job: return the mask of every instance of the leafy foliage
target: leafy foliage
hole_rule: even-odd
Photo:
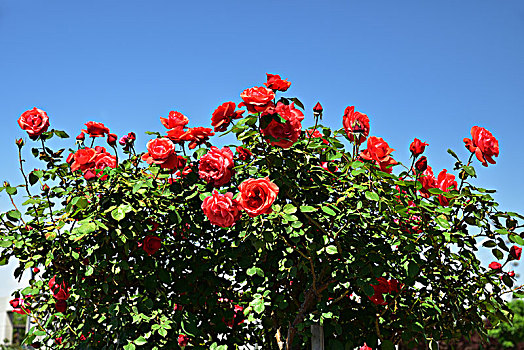
[[[187,337],[189,348],[224,349],[246,344],[257,344],[276,349],[302,349],[310,342],[309,325],[323,324],[330,348],[341,349],[363,345],[390,347],[402,341],[413,346],[453,338],[458,334],[478,331],[485,335],[482,318],[487,316],[493,325],[507,321],[508,308],[500,297],[511,290],[518,291],[513,278],[503,272],[484,268],[476,255],[479,240],[499,259],[511,260],[505,239],[522,246],[524,234],[517,231],[521,214],[499,211],[490,191],[474,186],[467,180],[476,175],[470,159],[465,163],[452,151],[461,184],[455,188],[432,188],[422,197],[421,173],[388,157],[388,167],[361,158],[357,136],[347,151],[343,139],[350,140],[347,129],[332,130],[320,124],[321,108],[314,112],[316,137],[306,137],[304,131],[292,146],[275,138],[272,126],[286,123],[286,115],[266,116],[258,110],[236,121],[225,133],[233,133],[252,157],[235,157],[231,180],[218,188],[200,179],[198,163],[212,145],[204,138],[187,149],[181,129],[175,131],[178,150],[187,165],[179,175],[155,161],[151,149],[143,158],[135,153],[134,145],[125,140],[124,153],[115,164],[88,174],[83,169],[74,171],[62,157],[63,149],[53,153],[44,143],[55,135],[66,139],[67,133],[54,130],[40,134],[41,146],[31,150],[45,165],[25,176],[20,145],[20,164],[26,183],[15,187],[6,183],[1,189],[11,198],[23,196],[23,205],[2,214],[1,261],[4,265],[13,256],[21,262],[14,275],[19,278],[27,269],[40,266],[43,270],[31,279],[29,287],[15,293],[29,304],[31,317],[37,322],[25,341],[57,348],[152,349],[184,347],[181,336]],[[235,191],[247,179],[266,177],[280,189],[270,211],[251,217],[245,213],[232,227],[224,228],[211,224],[202,209],[202,202],[216,190],[221,194]],[[67,308],[59,312],[57,289],[63,289]],[[281,97],[278,103],[303,107],[299,99]],[[162,246],[149,247],[145,237],[159,237]],[[85,149],[82,139],[76,143],[79,149]],[[56,275],[57,287],[48,283]],[[269,131],[262,136],[261,125]]]

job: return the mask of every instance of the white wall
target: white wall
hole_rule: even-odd
[[[8,339],[8,344],[11,344],[12,340],[13,329],[12,316],[12,308],[9,302],[13,297],[0,297],[0,344],[4,344],[4,339]]]

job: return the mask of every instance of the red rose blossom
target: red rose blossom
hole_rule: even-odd
[[[81,130],[84,132],[88,134],[92,137],[102,137],[109,133],[109,130],[103,123],[90,121],[85,124],[87,130]]]
[[[34,140],[44,132],[46,132],[50,124],[49,119],[45,111],[44,111],[35,107],[33,109],[25,111],[19,118],[18,121],[19,126],[28,133],[29,137]]]
[[[219,149],[213,145],[210,150],[200,158],[199,173],[200,178],[216,187],[224,185],[230,181],[233,174],[234,161],[232,151],[227,147]]]
[[[278,146],[284,148],[289,148],[297,141],[301,133],[302,126],[301,121],[305,118],[302,112],[294,107],[294,102],[290,105],[286,105],[280,102],[279,101],[276,107],[267,109],[262,115],[263,118],[272,118],[268,125],[261,130],[267,142],[273,146]],[[277,121],[273,116],[277,114],[286,121],[285,122]]]
[[[242,97],[243,102],[238,105],[240,107],[244,106],[247,108],[248,112],[254,114],[265,111],[269,107],[274,106],[272,101],[275,97],[275,93],[271,90],[264,87],[254,87],[244,90],[240,95],[241,99]]]
[[[161,166],[161,168],[168,169],[176,169],[184,165],[181,165],[181,157],[176,154],[175,149],[175,145],[170,139],[166,138],[156,138],[158,139],[153,139],[148,142],[147,145],[148,152],[142,155],[141,159],[149,164],[157,164]]]
[[[496,262],[492,262],[489,264],[489,268],[493,269],[494,270],[500,270],[502,269],[502,265],[500,263]]]
[[[213,122],[211,124],[214,128],[214,132],[221,132],[226,131],[228,127],[232,120],[241,118],[244,111],[239,110],[235,111],[236,106],[234,102],[225,102],[216,108],[212,115],[211,121]]]
[[[381,170],[390,173],[392,172],[392,168],[390,166],[398,163],[389,155],[395,150],[390,148],[386,141],[379,137],[372,136],[368,139],[367,144],[367,149],[360,153],[360,157],[365,160],[375,161],[374,162],[379,165]]]
[[[204,213],[211,223],[211,224],[223,227],[231,227],[240,217],[240,208],[235,200],[233,200],[233,193],[228,192],[225,194],[219,194],[215,189],[212,195],[205,198],[201,206]]]
[[[245,161],[249,160],[252,156],[252,155],[251,151],[241,146],[237,146],[236,148],[237,158],[241,160]]]
[[[365,342],[363,346],[358,349],[361,350],[372,350],[372,348],[368,346],[367,345]]]
[[[186,347],[187,346],[189,342],[189,338],[188,336],[184,334],[180,334],[178,337],[178,342],[179,346],[184,347]]]
[[[190,128],[180,137],[184,141],[188,141],[190,142],[188,146],[189,149],[193,149],[200,145],[209,140],[210,136],[215,135],[211,128],[199,127],[193,127],[195,128]],[[168,135],[169,137],[169,130]]]
[[[118,139],[117,135],[113,133],[109,133],[107,137],[107,143],[111,146],[115,146]]]
[[[420,139],[415,138],[413,142],[411,143],[410,148],[410,152],[412,153],[413,157],[416,157],[423,153],[425,149],[425,146],[428,146],[428,144],[424,142],[424,143],[419,140]]]
[[[94,163],[97,155],[96,149],[88,148],[80,149],[74,153],[73,159],[75,159],[71,165],[71,171],[75,171],[79,169],[83,171],[94,167]]]
[[[471,152],[475,153],[477,159],[481,162],[483,166],[487,167],[488,166],[487,162],[493,164],[497,163],[493,160],[492,156],[498,157],[499,153],[499,146],[498,141],[489,131],[484,128],[476,126],[473,126],[471,130],[472,139],[464,138],[465,145],[467,149]]]
[[[263,84],[266,86],[266,87],[275,91],[280,91],[284,92],[287,91],[291,84],[291,83],[286,80],[282,80],[280,76],[272,74],[266,73],[267,77],[267,82]]]
[[[166,118],[160,117],[160,120],[164,127],[168,128],[166,129],[171,129],[175,128],[182,127],[182,128],[189,123],[189,121],[187,117],[181,113],[177,111],[170,111],[168,117],[169,118]]]
[[[161,247],[161,240],[159,237],[155,236],[146,236],[144,239],[142,247],[145,252],[150,256],[156,253]]]
[[[422,184],[422,188],[420,190],[421,196],[425,198],[429,198],[431,194],[428,190],[431,188],[436,188],[437,186],[437,181],[433,173],[431,166],[427,166],[427,168],[420,176],[418,180]]]
[[[370,130],[369,119],[367,115],[354,110],[355,106],[348,106],[345,110],[343,117],[343,124],[346,134],[351,142],[355,142],[360,145],[365,141],[369,134]]]
[[[67,308],[67,301],[65,300],[57,300],[55,304],[55,308],[57,311],[62,313],[66,312]]]
[[[513,245],[510,249],[509,255],[510,255],[512,259],[519,260],[520,260],[522,252],[522,248],[518,247],[515,245]]]
[[[244,181],[240,184],[239,189],[240,192],[237,198],[237,201],[243,209],[247,212],[250,217],[254,217],[263,214],[268,214],[272,212],[272,208],[271,207],[278,194],[279,190],[277,185],[270,181],[268,177],[255,179],[252,178]]]
[[[445,192],[449,192],[451,186],[451,189],[457,189],[457,183],[455,180],[455,176],[452,174],[447,173],[447,169],[443,169],[439,174],[437,180],[437,187],[441,190]],[[448,206],[449,204],[450,199],[442,195],[439,195],[439,201],[442,206]]]

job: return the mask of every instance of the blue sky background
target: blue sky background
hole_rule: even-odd
[[[426,155],[435,172],[453,167],[453,160],[445,151],[451,147],[462,157],[468,156],[462,142],[474,124],[485,127],[498,138],[501,152],[496,165],[484,169],[477,161],[478,185],[499,190],[495,196],[503,209],[524,212],[522,177],[523,164],[524,56],[524,4],[521,0],[403,1],[288,1],[130,1],[0,0],[0,148],[3,152],[0,179],[20,183],[14,138],[23,137],[31,143],[15,122],[21,113],[35,106],[48,112],[52,127],[64,130],[74,137],[88,120],[101,121],[120,136],[130,131],[136,131],[138,147],[143,150],[149,137],[142,132],[149,130],[165,131],[158,119],[177,109],[190,118],[190,126],[210,126],[211,112],[224,101],[240,102],[239,94],[242,90],[265,83],[265,72],[276,73],[293,82],[286,96],[298,96],[306,106],[305,128],[313,124],[311,109],[318,100],[323,104],[325,124],[334,128],[341,128],[344,108],[351,104],[371,118],[371,135],[383,137],[395,151],[395,158],[408,164],[410,142],[416,137],[429,143]],[[10,268],[0,268],[0,295],[10,294],[13,285]],[[0,196],[0,210],[9,208],[3,192]],[[62,147],[73,146],[73,140],[62,143]]]

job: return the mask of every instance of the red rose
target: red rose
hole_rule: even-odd
[[[109,129],[102,123],[90,121],[85,124],[87,128],[87,130],[81,130],[86,133],[87,133],[92,137],[102,137],[109,133]]]
[[[317,103],[313,108],[314,113],[319,114],[323,112],[323,108],[321,104],[319,103],[321,102],[317,102]]]
[[[359,350],[372,350],[372,348],[366,345],[368,344],[364,343],[365,344],[361,347],[360,348]]]
[[[58,300],[67,300],[70,296],[69,290],[71,289],[69,288],[65,282],[61,282],[63,283],[60,285],[55,286],[53,293],[54,298]]]
[[[354,106],[348,106],[345,110],[343,117],[343,125],[345,130],[348,137],[351,142],[355,142],[360,145],[364,142],[369,134],[370,129],[369,120],[367,115],[354,110]]]
[[[269,107],[273,105],[272,101],[275,97],[275,93],[271,90],[264,87],[255,87],[244,90],[240,95],[241,99],[244,101],[237,106],[245,106],[249,112],[253,114],[265,111]]]
[[[144,239],[142,247],[145,252],[150,256],[156,253],[161,247],[161,240],[159,237],[155,236],[146,236]]]
[[[489,264],[489,268],[493,269],[494,270],[500,270],[502,269],[502,265],[500,263],[496,262],[492,262]]]
[[[211,128],[199,127],[190,128],[180,137],[184,141],[190,141],[188,148],[193,150],[196,146],[200,145],[209,140],[210,136],[215,135]],[[168,133],[168,137],[169,137],[171,129]],[[176,130],[178,129],[173,129]]]
[[[95,169],[103,170],[107,167],[113,168],[117,168],[117,164],[116,157],[108,153],[99,153],[96,158],[95,161]],[[107,176],[108,175],[102,176],[102,172],[98,172],[97,175],[101,180],[105,180]]]
[[[379,165],[381,170],[390,173],[393,171],[390,165],[394,165],[398,163],[390,156],[390,153],[394,151],[382,138],[373,136],[368,139],[367,144],[367,149],[361,152],[360,156],[362,159],[374,161],[378,165]]]
[[[518,247],[515,245],[514,245],[510,248],[510,252],[509,253],[512,259],[519,260],[520,260],[522,252],[522,248]]]
[[[65,300],[57,300],[57,302],[55,304],[55,309],[59,312],[64,313],[67,309],[67,301]]]
[[[277,185],[270,181],[268,177],[255,179],[252,178],[244,181],[240,184],[239,189],[240,193],[237,198],[237,201],[243,209],[247,212],[250,217],[254,217],[263,214],[268,214],[272,212],[272,208],[271,207],[277,196],[279,191]]]
[[[201,157],[199,167],[199,174],[200,178],[216,187],[219,187],[229,182],[232,176],[234,164],[232,151],[227,147],[223,147],[222,149],[212,146],[210,150],[206,154]]]
[[[178,342],[179,346],[183,347],[187,346],[189,342],[189,338],[188,336],[184,334],[180,334],[178,338]]]
[[[226,131],[228,127],[232,120],[241,118],[244,111],[235,111],[236,106],[234,102],[225,102],[215,109],[212,115],[211,121],[215,132],[221,132]]]
[[[107,143],[111,146],[115,146],[118,139],[116,134],[113,133],[109,133],[107,137]]]
[[[441,190],[445,192],[449,192],[451,187],[456,190],[457,188],[457,183],[455,180],[455,176],[452,174],[447,173],[447,169],[443,169],[439,174],[437,180],[437,187]],[[449,198],[446,197],[442,195],[439,195],[439,201],[442,206],[448,206],[449,204]]]
[[[241,146],[237,146],[239,147],[236,147],[237,158],[241,160],[245,161],[249,160],[252,156],[252,152],[247,149]]]
[[[168,117],[169,118],[166,118],[160,117],[161,122],[167,129],[171,129],[180,127],[184,128],[186,124],[187,125],[189,121],[187,117],[181,113],[177,111],[170,111]]]
[[[300,135],[302,126],[301,121],[305,118],[302,112],[294,107],[294,102],[290,105],[286,105],[278,101],[276,108],[270,108],[261,114],[263,118],[272,118],[268,125],[261,130],[267,142],[273,146],[278,146],[284,148],[289,148],[297,141]],[[278,114],[281,118],[285,120],[285,123],[275,120],[274,115]],[[273,138],[272,141],[269,137]]]
[[[176,169],[179,165],[179,158],[175,151],[175,145],[170,139],[166,138],[156,138],[158,139],[153,139],[148,142],[147,145],[148,152],[142,155],[141,159],[149,164],[157,164],[166,169]]]
[[[268,88],[273,90],[276,91],[276,90],[284,92],[290,87],[291,83],[286,80],[282,80],[280,76],[267,73],[266,72],[267,78],[267,82],[263,84]]]
[[[436,188],[437,186],[437,181],[430,166],[427,166],[427,168],[421,175],[418,180],[422,184],[422,188],[420,190],[421,196],[425,198],[429,198],[431,194],[428,190],[431,188]]]
[[[484,166],[488,166],[487,162],[493,164],[497,163],[492,159],[493,156],[498,157],[499,153],[499,145],[497,139],[489,131],[484,128],[476,126],[473,126],[471,130],[472,139],[464,138],[465,146],[470,152],[474,152],[477,158],[482,164]]]
[[[186,132],[183,128],[184,127],[177,127],[167,131],[167,137],[172,141],[176,143],[179,143],[184,140],[181,138],[184,136]]]
[[[28,133],[29,137],[34,140],[35,139],[44,132],[46,132],[49,126],[50,126],[49,119],[45,111],[39,109],[35,107],[31,110],[27,110],[19,117],[18,122],[19,126]]]
[[[508,276],[510,277],[514,277],[515,276],[515,272],[514,271],[510,271],[509,273],[508,271]]]
[[[368,299],[377,305],[385,305],[387,304],[382,295],[389,292],[389,284],[388,282],[385,278],[381,277],[376,280],[379,282],[377,285],[371,285],[371,286],[374,290],[374,295],[372,296],[368,296]]]
[[[33,269],[33,273],[35,274],[39,273],[40,269],[38,267],[34,267]]]
[[[23,315],[31,313],[28,307],[28,306],[23,298],[15,298],[9,302],[10,304],[13,308],[13,312]]]
[[[233,194],[228,191],[225,195],[221,194],[214,190],[212,195],[205,198],[202,204],[202,209],[207,218],[210,220],[211,224],[223,227],[231,227],[240,217],[240,209],[237,203],[233,198]]]
[[[84,132],[81,132],[76,138],[76,140],[80,141],[84,141],[85,140],[85,136]]]
[[[420,172],[424,172],[427,168],[428,167],[427,163],[427,159],[426,156],[421,156],[423,157],[419,158],[415,164],[415,168]]]
[[[424,142],[424,143],[419,140],[420,139],[415,138],[413,142],[411,143],[410,148],[410,152],[412,153],[413,157],[416,157],[423,153],[425,149],[425,146],[428,146],[428,144]]]
[[[84,171],[93,167],[97,154],[96,150],[95,149],[89,148],[80,149],[74,153],[74,161],[71,165],[71,171],[75,171],[79,169]]]

